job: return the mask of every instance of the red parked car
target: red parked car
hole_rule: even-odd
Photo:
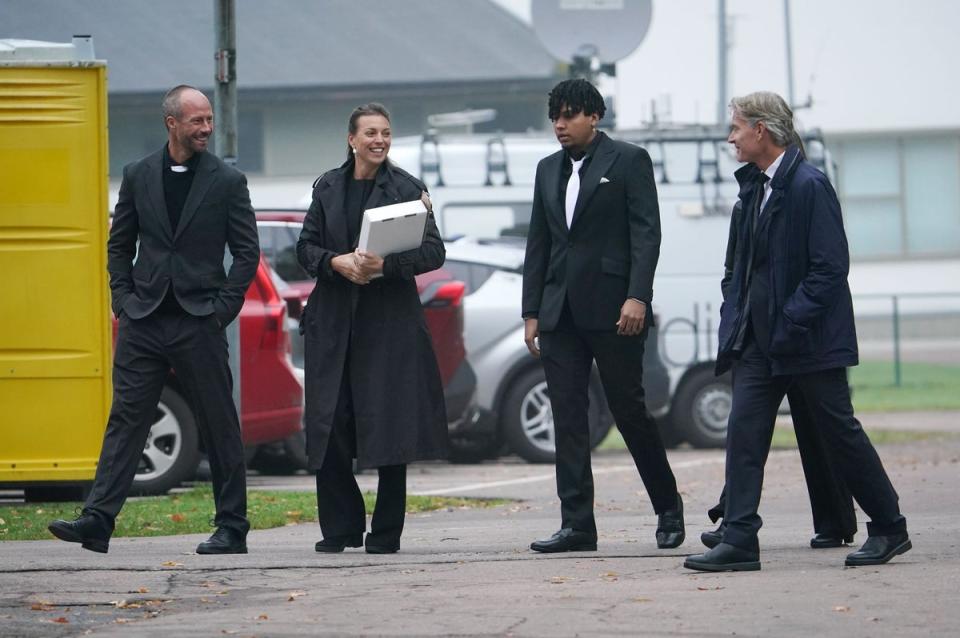
[[[261,256],[259,268],[248,290],[238,319],[240,323],[240,417],[243,441],[251,457],[259,445],[282,441],[297,435],[302,430],[303,388],[291,359],[291,342],[287,325],[287,304],[278,292],[269,263]],[[175,374],[171,372],[156,410],[151,430],[132,489],[138,494],[161,494],[194,476],[202,455],[195,418]],[[117,324],[114,318],[114,340],[116,336]],[[234,350],[230,358],[238,356]]]
[[[466,284],[454,279],[450,273],[441,268],[415,277],[428,328],[438,362],[444,389],[444,394],[451,435],[474,425],[480,417],[475,398],[476,377],[466,357],[463,335],[463,298]],[[301,268],[296,255],[296,246],[306,213],[302,211],[274,211],[270,212],[256,212],[261,248],[279,277],[290,286],[280,293],[288,300],[288,311],[291,317],[299,318],[302,309],[315,285],[315,281]],[[303,367],[302,339],[297,334],[294,338],[294,363]]]

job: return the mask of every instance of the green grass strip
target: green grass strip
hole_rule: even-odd
[[[960,366],[919,363],[901,363],[901,385],[895,385],[895,368],[892,362],[866,361],[850,369],[850,382],[852,389],[852,398],[855,410],[864,412],[897,411],[960,410]]]
[[[210,484],[193,488],[185,492],[155,497],[132,498],[126,503],[116,522],[115,537],[140,537],[212,532],[211,522],[215,514]],[[249,490],[248,495],[248,515],[253,529],[265,529],[317,520],[316,495],[312,492]],[[79,504],[73,502],[6,505],[0,505],[0,540],[40,540],[53,538],[45,527],[52,519],[63,518],[72,521]],[[482,499],[407,495],[407,509],[409,513],[497,506],[509,501],[498,499]],[[367,513],[371,513],[376,499],[376,494],[367,492],[364,496]]]

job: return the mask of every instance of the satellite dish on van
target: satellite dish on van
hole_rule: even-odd
[[[543,44],[552,55],[561,61],[573,62],[577,59],[596,60],[603,64],[612,64],[633,52],[643,40],[650,26],[652,14],[652,0],[532,0],[532,24],[535,32]]]

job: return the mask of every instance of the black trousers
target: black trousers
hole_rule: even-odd
[[[574,325],[569,308],[565,307],[556,329],[540,334],[541,353],[554,419],[556,450],[556,475],[558,495],[561,501],[562,527],[596,533],[588,406],[588,389],[592,363],[596,361],[602,384],[611,412],[634,461],[656,513],[675,508],[677,503],[677,487],[656,422],[647,410],[642,382],[644,343],[647,331],[635,336],[619,336],[613,331],[580,331]]]
[[[805,398],[796,388],[790,388],[787,393],[796,437],[812,511],[814,533],[837,537],[851,537],[857,532],[857,523],[852,496],[839,474],[831,464],[823,440],[817,430]],[[723,518],[726,504],[726,487],[724,487],[718,503],[708,510],[708,515],[713,522]]]
[[[772,376],[768,358],[759,350],[753,337],[748,337],[741,358],[733,368],[733,403],[728,427],[726,465],[727,504],[725,513],[726,529],[723,542],[752,551],[759,551],[757,534],[763,522],[758,513],[765,464],[769,451],[777,409],[786,391],[793,383],[806,399],[811,420],[824,443],[830,462],[870,520],[867,525],[869,535],[884,535],[906,531],[906,521],[899,511],[898,497],[871,442],[854,416],[845,369],[840,368],[787,376]]]
[[[353,473],[353,460],[356,455],[356,433],[349,378],[345,371],[342,381],[332,429],[323,462],[316,474],[318,517],[324,539],[349,536],[362,536],[366,528],[365,506],[363,497]],[[386,547],[398,547],[405,520],[406,499],[406,465],[379,466],[377,498],[371,523],[371,532],[366,539],[366,544]]]
[[[95,515],[111,530],[131,487],[145,446],[162,389],[172,367],[197,420],[198,429],[210,462],[216,511],[215,525],[233,528],[245,536],[249,528],[246,512],[246,492],[244,455],[239,421],[232,395],[233,380],[229,369],[227,339],[213,316],[197,317],[182,311],[153,313],[143,319],[133,320],[121,314],[113,366],[113,402],[92,490],[85,504],[84,511]]]

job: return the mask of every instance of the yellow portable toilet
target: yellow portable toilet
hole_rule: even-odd
[[[108,165],[106,63],[94,59],[91,38],[78,36],[69,44],[0,39],[0,276],[3,282],[0,288],[0,488],[23,487],[29,500],[66,492],[79,496],[79,488],[93,479],[111,400],[111,328],[105,246],[108,230]]]

